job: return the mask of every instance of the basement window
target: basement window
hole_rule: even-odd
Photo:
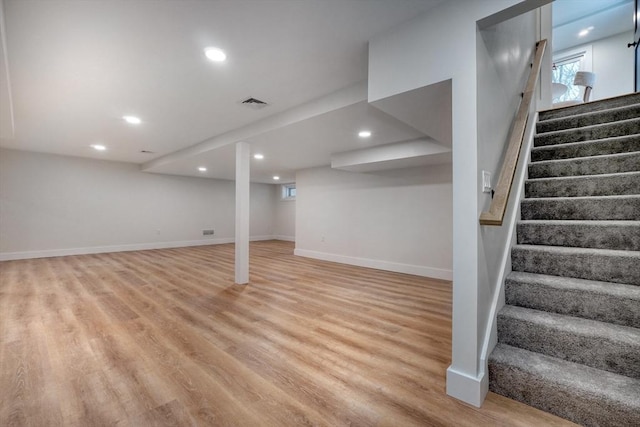
[[[295,183],[293,184],[286,184],[282,185],[282,195],[281,199],[284,200],[295,200],[296,198],[296,187]]]

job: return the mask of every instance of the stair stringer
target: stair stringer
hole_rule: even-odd
[[[520,215],[521,202],[524,198],[524,183],[528,176],[528,168],[530,161],[530,155],[536,133],[536,124],[538,120],[538,112],[530,112],[528,119],[520,152],[506,212],[502,226],[508,230],[500,259],[500,270],[493,286],[494,291],[491,297],[491,304],[482,340],[482,349],[480,357],[479,375],[482,401],[488,392],[489,387],[488,374],[488,359],[498,342],[497,325],[498,313],[505,304],[505,279],[512,270],[511,252],[513,247],[517,242],[516,224]],[[486,228],[491,226],[480,226],[482,234]]]

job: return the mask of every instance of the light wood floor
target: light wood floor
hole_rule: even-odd
[[[555,417],[491,393],[480,411],[445,395],[445,371],[450,362],[451,283],[294,257],[291,242],[258,242],[251,245],[251,284],[244,286],[233,285],[233,245],[226,245],[1,262],[0,272],[0,425],[65,426],[228,425],[239,426],[342,425],[365,426],[478,426],[571,425]]]

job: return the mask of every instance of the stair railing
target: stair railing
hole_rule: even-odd
[[[522,145],[532,100],[533,100],[538,79],[540,74],[542,60],[548,40],[544,39],[536,43],[536,48],[531,72],[527,81],[518,110],[515,117],[512,129],[509,135],[507,150],[498,181],[495,192],[488,211],[482,212],[480,216],[480,224],[484,225],[501,226],[502,225]]]

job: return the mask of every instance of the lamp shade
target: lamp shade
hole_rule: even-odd
[[[595,83],[595,77],[596,77],[595,73],[583,71],[578,71],[575,76],[573,84],[579,86],[584,86],[593,88]]]

